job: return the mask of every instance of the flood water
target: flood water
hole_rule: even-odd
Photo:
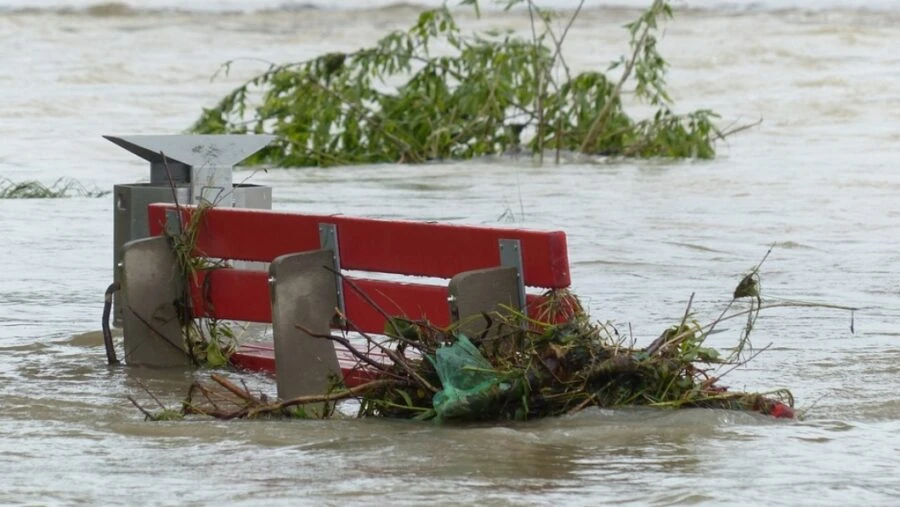
[[[698,319],[706,322],[721,310],[741,276],[775,245],[761,272],[764,296],[859,307],[852,326],[849,312],[808,307],[764,312],[755,330],[754,345],[772,347],[724,380],[735,390],[791,389],[806,418],[795,423],[724,411],[587,410],[573,417],[519,424],[465,428],[371,420],[263,422],[145,422],[125,395],[152,405],[144,386],[166,404],[178,405],[195,373],[107,367],[99,331],[103,292],[112,279],[112,201],[107,198],[0,201],[0,504],[348,504],[445,505],[461,503],[555,505],[609,504],[894,505],[900,503],[900,124],[900,12],[888,2],[797,1],[789,3],[696,2],[667,27],[661,49],[673,65],[669,80],[679,111],[708,106],[722,114],[722,124],[764,121],[721,145],[718,159],[707,162],[628,161],[535,166],[530,160],[498,159],[449,164],[272,171],[252,175],[252,182],[273,185],[276,209],[558,229],[567,231],[574,286],[597,320],[614,320],[643,346],[680,318],[693,291]],[[244,14],[198,0],[182,4],[186,11],[130,9],[114,5],[61,9],[62,2],[0,2],[0,179],[53,181],[64,176],[98,189],[149,178],[145,163],[99,137],[104,134],[180,133],[224,92],[272,62],[300,60],[325,51],[352,50],[414,20],[418,8],[407,6],[336,10],[299,8],[258,10],[265,2],[226,2]],[[569,36],[566,57],[575,68],[603,68],[627,48],[622,24],[638,11],[590,2]],[[528,29],[527,15],[495,13],[465,26]],[[732,324],[709,343],[724,348],[736,343],[741,324]],[[209,82],[220,63],[240,58],[229,77]],[[274,394],[272,380],[247,375],[251,385]]]

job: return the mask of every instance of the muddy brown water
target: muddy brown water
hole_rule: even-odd
[[[719,158],[710,162],[608,162],[534,166],[530,161],[506,158],[447,164],[274,171],[252,175],[252,182],[272,185],[277,209],[559,229],[567,231],[574,286],[596,319],[612,319],[644,345],[680,317],[693,291],[699,319],[708,320],[720,310],[742,274],[776,245],[762,272],[764,293],[771,297],[858,306],[852,335],[847,311],[784,308],[762,315],[753,344],[772,347],[726,380],[735,390],[791,389],[807,419],[783,423],[759,416],[721,411],[588,410],[573,417],[518,424],[462,428],[371,420],[146,423],[124,396],[149,401],[142,384],[167,403],[177,404],[196,373],[107,367],[99,331],[103,291],[111,281],[112,203],[108,197],[0,202],[0,504],[407,504],[636,504],[894,505],[900,501],[900,325],[900,56],[900,11],[859,9],[859,2],[799,3],[788,9],[725,8],[683,11],[667,29],[662,49],[672,62],[670,81],[679,110],[703,106],[719,110],[723,123],[763,120],[762,124],[721,145]],[[397,6],[366,11],[288,9],[242,14],[211,12],[4,10],[0,15],[0,177],[50,182],[65,176],[99,188],[148,178],[144,163],[100,138],[101,134],[178,133],[219,95],[263,66],[251,59],[295,60],[326,51],[352,49],[412,20],[416,9]],[[571,32],[567,55],[574,67],[604,66],[624,48],[622,25],[635,11],[592,6]],[[527,17],[513,14],[469,23],[527,30]],[[227,79],[208,81],[219,62],[243,57]],[[741,325],[731,324],[710,343],[723,348],[733,345]],[[274,393],[270,378],[246,376],[252,386]]]

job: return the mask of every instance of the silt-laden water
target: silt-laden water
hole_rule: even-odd
[[[147,423],[125,398],[128,394],[152,405],[144,386],[169,405],[177,405],[196,373],[107,367],[99,333],[103,291],[112,279],[112,203],[109,197],[0,202],[0,504],[460,504],[604,504],[893,505],[900,502],[900,325],[900,56],[900,12],[880,3],[881,10],[860,10],[854,2],[811,3],[788,9],[752,8],[682,11],[666,30],[661,49],[671,60],[670,84],[679,111],[708,106],[722,113],[722,123],[764,121],[722,145],[714,162],[573,162],[536,168],[530,161],[505,158],[458,163],[281,171],[253,174],[252,182],[273,185],[275,209],[486,224],[507,223],[567,231],[574,286],[596,319],[610,319],[644,345],[678,319],[693,291],[698,319],[709,320],[723,307],[741,276],[776,245],[762,272],[764,295],[859,307],[852,332],[849,312],[819,309],[781,309],[762,315],[754,334],[755,347],[772,346],[724,382],[738,390],[791,389],[808,418],[796,423],[725,411],[588,410],[573,417],[518,424],[465,428],[371,420]],[[51,182],[67,176],[99,189],[148,178],[145,163],[100,138],[102,134],[179,133],[228,89],[272,61],[300,60],[327,51],[355,49],[393,28],[411,24],[417,9],[399,6],[363,11],[288,9],[245,13],[137,11],[106,6],[89,12],[53,9],[0,11],[0,177]],[[623,23],[637,12],[593,5],[584,13],[568,38],[567,59],[575,68],[603,68],[627,48]],[[528,30],[527,15],[494,15],[469,24]],[[723,349],[736,343],[740,322],[709,340]],[[237,58],[229,77],[209,82],[219,63]],[[273,393],[272,381],[248,375],[251,385]]]

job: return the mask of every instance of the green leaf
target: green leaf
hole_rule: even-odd
[[[395,392],[401,396],[406,404],[407,407],[413,408],[414,406],[412,399],[409,394],[405,391],[401,389],[396,389]]]
[[[698,359],[705,362],[717,362],[720,358],[720,354],[718,350],[712,348],[704,347],[698,347],[696,351]]]

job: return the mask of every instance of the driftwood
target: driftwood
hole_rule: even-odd
[[[352,388],[339,390],[327,394],[302,396],[285,400],[270,401],[265,395],[254,395],[246,386],[240,387],[219,373],[213,373],[209,379],[231,396],[224,394],[221,389],[215,389],[211,384],[198,382],[192,383],[187,397],[183,404],[183,414],[188,415],[192,414],[210,416],[218,419],[253,418],[264,416],[284,416],[291,415],[286,409],[314,403],[331,403],[359,396],[366,391],[380,389],[399,382],[388,379],[375,380]],[[203,399],[196,400],[198,393]]]

